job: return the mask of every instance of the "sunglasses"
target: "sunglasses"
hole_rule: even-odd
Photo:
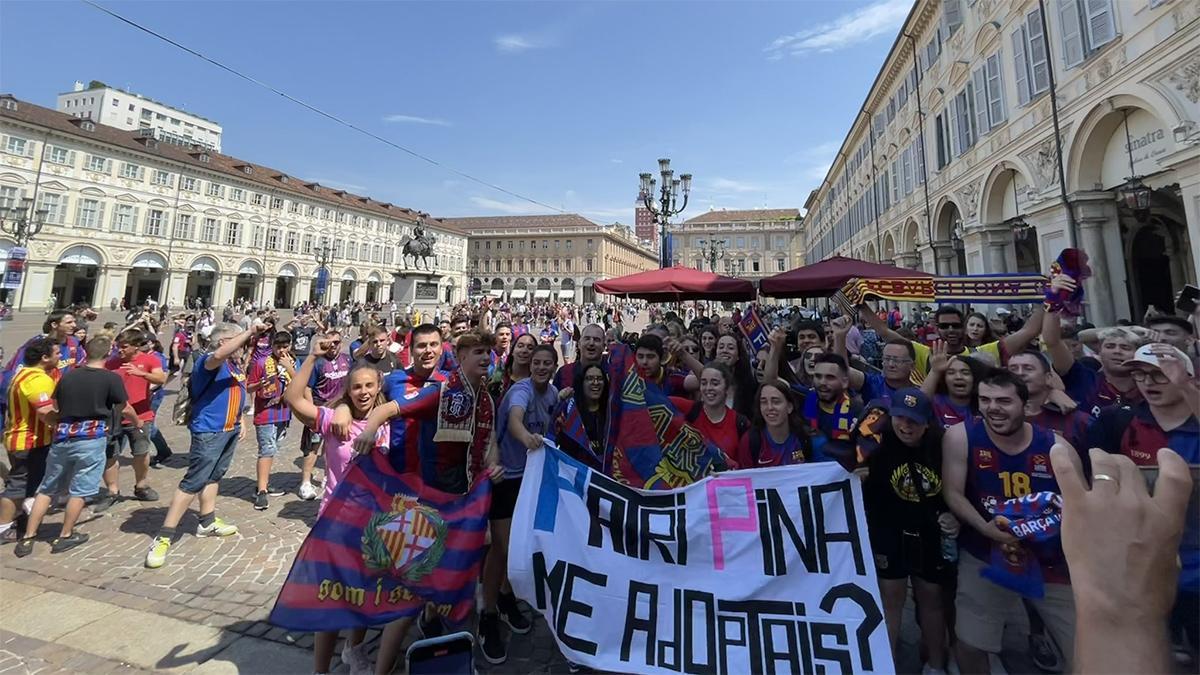
[[[960,329],[963,327],[963,323],[938,323],[937,325],[939,329],[947,330]]]

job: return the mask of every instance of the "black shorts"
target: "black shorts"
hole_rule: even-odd
[[[504,479],[500,482],[492,485],[492,499],[489,514],[489,520],[498,520],[511,519],[513,515],[522,480],[522,478]]]
[[[878,578],[884,579],[902,579],[914,577],[933,584],[946,584],[957,575],[956,565],[944,559],[940,546],[940,537],[931,538],[927,535],[915,539],[901,533],[899,537],[890,537],[885,542],[872,537],[872,546]]]
[[[308,425],[302,427],[300,442],[300,448],[303,456],[307,456],[316,452],[319,448],[322,441],[322,437],[313,431]]]
[[[15,501],[21,501],[35,496],[45,474],[49,445],[20,453],[9,453],[10,468],[8,477],[0,496]]]

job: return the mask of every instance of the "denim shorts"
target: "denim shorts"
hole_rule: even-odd
[[[69,484],[68,496],[73,497],[90,497],[98,492],[106,461],[105,450],[108,441],[107,437],[70,439],[53,443],[47,456],[45,473],[38,490],[39,494],[56,495]]]
[[[240,430],[213,432],[192,432],[187,471],[178,488],[185,493],[194,494],[200,492],[206,485],[219,482],[230,466],[237,443]]]
[[[141,429],[131,425],[123,425],[115,431],[109,443],[109,447],[114,456],[123,452],[126,447],[130,447],[132,456],[136,457],[149,454],[151,447],[150,437],[153,430],[153,422],[146,422]]]
[[[288,422],[270,424],[256,425],[255,429],[258,446],[258,458],[269,458],[273,457],[277,454],[280,442],[286,433]]]

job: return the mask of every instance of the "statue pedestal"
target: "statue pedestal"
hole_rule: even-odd
[[[440,281],[443,275],[436,272],[412,269],[393,272],[392,297],[397,303],[403,305],[412,304],[423,309],[432,308],[444,301],[442,294]]]

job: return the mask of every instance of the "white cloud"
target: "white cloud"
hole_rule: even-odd
[[[529,50],[545,48],[553,46],[552,41],[546,38],[527,34],[507,34],[497,36],[494,40],[494,44],[497,50],[503,53],[521,53]]]
[[[767,189],[763,185],[719,177],[717,177],[711,180],[710,185],[713,191],[740,193],[763,192]]]
[[[840,16],[829,22],[785,36],[781,36],[764,49],[769,60],[777,60],[786,55],[798,56],[813,52],[832,52],[859,44],[880,35],[892,33],[899,28],[912,7],[912,0],[878,0],[870,4]]]
[[[448,121],[436,118],[431,118],[399,114],[388,115],[383,118],[384,122],[421,124],[427,125],[442,126],[448,127],[453,125]]]
[[[469,199],[474,204],[487,210],[496,211],[507,214],[518,215],[541,213],[546,212],[545,208],[529,202],[521,201],[508,202],[480,196],[474,196]]]
[[[616,221],[631,225],[635,214],[635,207],[631,205],[629,206],[607,207],[601,207],[581,209],[577,212],[592,220],[602,224],[607,224]]]

